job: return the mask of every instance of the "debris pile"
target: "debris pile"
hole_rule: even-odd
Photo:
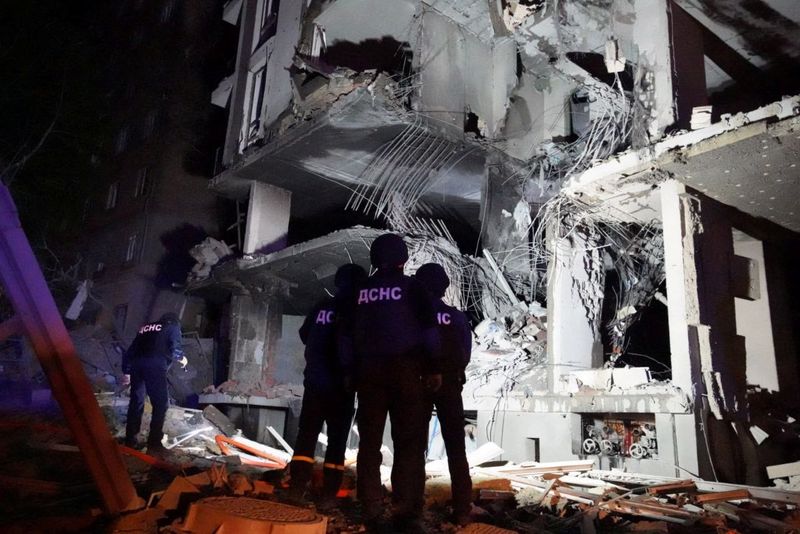
[[[197,262],[192,268],[188,276],[189,282],[207,278],[210,274],[212,267],[219,263],[223,259],[230,257],[233,253],[232,249],[224,242],[211,237],[208,237],[200,243],[191,248],[189,251],[190,256]]]
[[[260,381],[254,384],[243,384],[235,380],[228,380],[216,386],[210,385],[202,390],[202,394],[211,394],[218,393],[236,396],[258,396],[270,399],[279,398],[295,399],[302,398],[304,391],[302,384],[280,384],[269,386]]]
[[[593,460],[576,460],[567,462],[507,464],[499,466],[473,468],[473,478],[479,482],[487,478],[507,480],[509,486],[504,489],[481,487],[481,483],[476,484],[474,517],[520,532],[535,532],[538,527],[561,532],[637,531],[671,532],[670,525],[678,525],[692,530],[724,532],[795,532],[800,526],[800,515],[797,510],[800,499],[800,493],[771,488],[765,488],[610,471],[593,470]]]
[[[507,314],[495,320],[487,318],[474,328],[475,340],[471,361],[466,371],[468,386],[474,395],[505,396],[525,379],[544,372],[546,361],[546,344],[547,340],[546,319],[546,310],[536,302],[528,304],[521,303],[508,310]]]

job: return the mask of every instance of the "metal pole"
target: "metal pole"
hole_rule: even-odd
[[[113,514],[142,507],[144,502],[136,493],[118,448],[107,427],[90,385],[30,245],[18,219],[17,211],[7,187],[0,182],[0,281],[16,313],[16,322],[29,339],[51,386],[53,394],[60,406],[68,426],[98,487],[107,512]]]

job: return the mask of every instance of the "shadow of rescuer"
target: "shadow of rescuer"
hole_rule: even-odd
[[[366,523],[381,522],[383,491],[379,468],[383,457],[380,452],[387,413],[391,419],[391,431],[394,448],[394,462],[391,476],[394,506],[394,522],[400,528],[412,527],[420,518],[423,505],[425,448],[427,432],[423,392],[423,374],[429,387],[436,389],[441,382],[438,367],[438,343],[435,314],[430,297],[417,281],[403,274],[403,267],[408,258],[408,250],[402,238],[394,234],[384,234],[375,239],[370,250],[371,263],[377,270],[357,292],[352,325],[352,360],[350,350],[341,350],[347,372],[355,371],[358,396],[358,427],[360,436],[357,463],[357,490]]]
[[[459,310],[446,304],[442,300],[450,281],[442,266],[435,263],[423,264],[417,271],[415,277],[428,291],[435,300],[434,305],[436,313],[441,349],[442,386],[435,392],[426,392],[426,413],[429,420],[434,406],[441,425],[451,480],[452,501],[454,521],[458,524],[463,524],[469,521],[472,497],[472,488],[465,448],[464,417],[462,394],[462,389],[465,382],[465,369],[471,357],[471,332],[466,315]]]
[[[354,394],[351,388],[345,388],[344,377],[337,354],[338,342],[337,333],[345,316],[352,311],[354,290],[368,278],[365,270],[357,264],[347,264],[340,267],[335,275],[336,294],[334,298],[327,298],[318,303],[308,315],[299,331],[300,338],[306,346],[305,352],[304,391],[298,434],[290,467],[290,492],[294,498],[302,498],[311,479],[316,445],[323,423],[327,423],[328,442],[323,467],[323,484],[322,497],[327,500],[335,498],[343,478],[345,452],[354,410]]]
[[[145,398],[145,394],[149,396],[152,406],[152,415],[147,442],[148,453],[162,449],[163,427],[168,404],[167,371],[171,362],[178,361],[185,368],[187,360],[183,353],[179,317],[174,313],[166,313],[156,322],[147,323],[141,326],[135,339],[123,356],[123,372],[130,377],[131,390],[127,418],[125,444],[134,448],[137,444],[136,438],[140,430]]]

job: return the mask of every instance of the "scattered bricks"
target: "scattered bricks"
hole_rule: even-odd
[[[200,489],[185,478],[179,476],[175,478],[164,492],[156,507],[166,511],[177,510],[180,505],[181,497],[186,494],[200,494]]]
[[[654,485],[647,488],[647,493],[653,495],[674,494],[686,492],[695,492],[697,489],[693,480],[686,479],[678,482]]]
[[[244,495],[253,491],[253,485],[247,476],[241,473],[231,473],[228,477],[228,484],[234,495]]]
[[[693,500],[698,504],[737,500],[743,500],[750,499],[751,495],[747,489],[741,488],[743,489],[738,489],[729,491],[700,494],[696,495]]]
[[[255,495],[270,495],[274,494],[275,487],[273,485],[261,480],[257,480],[253,482],[253,488],[252,493]]]

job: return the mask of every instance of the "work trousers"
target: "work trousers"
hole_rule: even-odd
[[[324,423],[327,423],[327,436],[328,440],[323,467],[323,496],[328,497],[335,497],[343,478],[345,452],[354,410],[354,394],[345,392],[342,388],[317,388],[310,386],[305,389],[294,453],[290,467],[291,487],[294,491],[301,492],[305,490],[312,476],[316,445]]]
[[[430,421],[434,405],[441,427],[441,433],[445,446],[451,480],[452,503],[453,511],[456,516],[470,513],[472,497],[472,486],[465,448],[464,415],[462,395],[462,373],[458,372],[443,373],[443,380],[441,388],[436,393],[426,392],[425,401],[426,420]]]
[[[160,445],[163,437],[163,427],[168,406],[167,371],[167,364],[163,358],[159,357],[143,358],[134,361],[130,375],[131,381],[130,398],[127,416],[126,433],[126,443],[130,445],[135,443],[137,435],[140,431],[145,399],[145,395],[149,396],[152,407],[152,415],[147,442],[148,446]]]
[[[380,512],[383,493],[380,474],[382,458],[381,449],[387,413],[391,419],[391,433],[394,449],[394,460],[391,477],[395,515],[399,517],[417,517],[421,515],[424,496],[426,434],[423,390],[420,362],[410,357],[400,357],[389,360],[375,360],[363,359],[359,373],[358,388],[358,411],[359,449],[357,461],[357,483],[358,495],[367,516]]]

